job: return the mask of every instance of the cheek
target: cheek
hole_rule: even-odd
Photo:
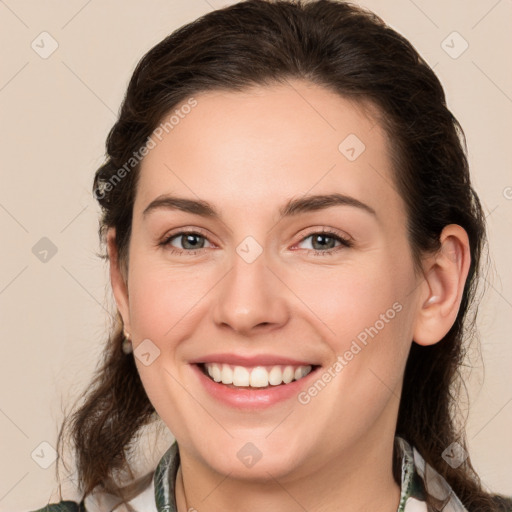
[[[129,278],[130,312],[131,325],[134,335],[134,351],[145,342],[153,359],[147,366],[138,357],[134,358],[144,388],[149,399],[165,423],[172,426],[173,432],[182,433],[186,428],[180,416],[175,414],[175,410],[194,411],[195,402],[183,390],[184,375],[182,366],[181,340],[189,338],[191,331],[191,320],[201,300],[211,286],[204,278],[199,279],[197,274],[190,271],[172,269],[160,262],[153,262],[148,258],[143,261],[134,257]],[[142,355],[142,349],[138,353]]]
[[[379,262],[362,266],[348,266],[341,271],[310,274],[309,279],[295,278],[296,292],[314,313],[314,322],[325,334],[325,342],[331,347],[333,364],[341,356],[343,368],[333,380],[332,392],[348,406],[358,410],[357,403],[374,403],[376,409],[399,383],[412,338],[412,325],[413,317],[409,294],[414,278],[412,271],[404,264],[400,270],[391,258],[381,258]],[[331,395],[332,400],[340,400]],[[350,390],[349,396],[345,395]]]
[[[133,331],[140,337],[154,339],[158,345],[158,340],[169,340],[174,336],[170,336],[172,329],[179,332],[181,320],[185,320],[206,295],[212,284],[205,272],[196,272],[190,269],[177,269],[161,263],[154,263],[148,261],[138,266],[135,260],[132,267],[133,271],[129,279],[130,309],[130,318]]]
[[[391,271],[384,261],[377,264],[359,265],[347,265],[338,269],[328,268],[311,269],[307,272],[288,272],[284,278],[290,285],[298,299],[304,304],[296,306],[304,311],[310,309],[309,319],[324,332],[327,340],[336,353],[342,353],[350,348],[351,342],[358,337],[361,341],[374,335],[381,337],[391,332],[391,324],[396,324],[395,319],[401,314],[396,310],[403,309],[404,291],[407,287],[407,277]]]

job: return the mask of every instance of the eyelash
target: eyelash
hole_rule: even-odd
[[[353,246],[353,242],[333,231],[325,230],[321,230],[319,231],[313,231],[301,239],[299,243],[303,242],[308,238],[312,236],[321,234],[330,238],[333,238],[341,243],[339,246],[323,251],[312,249],[307,250],[317,256],[330,256],[345,248],[350,248]],[[184,235],[195,235],[207,239],[205,235],[197,231],[180,231],[182,232],[175,233],[167,237],[157,245],[165,247],[173,254],[180,255],[186,253],[193,253],[204,248],[194,250],[178,249],[169,244],[174,239]]]

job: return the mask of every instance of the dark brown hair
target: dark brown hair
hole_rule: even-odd
[[[408,41],[374,14],[349,3],[324,0],[308,2],[249,0],[212,12],[180,28],[150,50],[138,63],[129,84],[119,116],[107,138],[107,160],[96,172],[93,189],[102,210],[99,233],[102,243],[108,227],[115,227],[119,261],[126,274],[133,205],[140,165],[125,166],[147,142],[153,131],[170,111],[196,93],[218,89],[237,91],[253,86],[283,83],[295,77],[323,86],[360,104],[373,105],[392,145],[395,185],[407,207],[409,240],[417,270],[423,255],[438,250],[440,233],[447,224],[458,224],[467,231],[470,242],[471,264],[456,322],[442,341],[427,348],[413,343],[406,366],[396,433],[411,443],[448,482],[469,511],[506,510],[502,500],[485,493],[469,459],[455,470],[443,460],[441,454],[454,440],[466,448],[463,422],[456,407],[462,387],[459,373],[469,340],[474,338],[475,295],[485,234],[485,225],[481,205],[471,185],[462,128],[447,107],[443,88],[432,70]],[[88,390],[76,411],[66,418],[59,433],[58,447],[68,429],[74,446],[80,491],[86,496],[100,488],[127,500],[151,479],[151,473],[131,487],[122,487],[115,478],[130,472],[129,453],[142,427],[154,421],[154,411],[140,380],[132,355],[122,354],[123,331],[119,314],[106,344],[103,359]],[[394,462],[395,477],[399,483],[399,466]],[[435,510],[435,500],[429,498],[429,510]]]

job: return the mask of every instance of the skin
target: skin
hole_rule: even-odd
[[[273,510],[310,512],[379,510],[396,511],[401,490],[392,477],[392,449],[404,368],[412,340],[423,345],[435,344],[448,332],[456,317],[469,265],[469,247],[466,233],[460,226],[448,225],[441,234],[442,250],[424,257],[422,273],[415,272],[407,236],[405,204],[394,188],[390,157],[391,147],[383,130],[368,110],[318,85],[296,80],[282,85],[255,87],[242,92],[212,91],[195,95],[198,105],[160,140],[143,161],[134,206],[127,276],[117,259],[114,228],[107,235],[112,285],[116,302],[135,349],[146,338],[160,349],[160,356],[147,367],[135,358],[143,385],[154,407],[178,441],[182,460],[175,488],[179,511]],[[217,351],[244,354],[275,354],[313,362],[327,369],[350,348],[352,341],[397,302],[403,307],[353,359],[305,406],[296,397],[259,411],[242,410],[219,403],[204,390],[188,362]],[[279,220],[278,210],[291,198],[335,192],[352,196],[375,210],[375,216],[355,206],[340,205]],[[220,221],[177,210],[156,210],[144,217],[142,212],[154,198],[167,193],[210,202],[221,214]],[[355,161],[349,161],[337,147],[350,134],[356,134],[367,148]],[[247,236],[252,236],[264,250],[261,255],[249,264],[235,250]],[[261,459],[249,469],[235,455],[249,441],[263,453]],[[343,247],[335,238],[322,247],[312,235],[324,229],[352,239],[353,247]],[[188,249],[187,238],[177,236],[166,247],[157,244],[184,229],[201,230],[204,237],[191,240],[201,249]],[[171,254],[171,245],[184,253]]]

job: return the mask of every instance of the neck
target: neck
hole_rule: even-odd
[[[305,477],[289,478],[284,484],[269,475],[269,480],[256,482],[230,478],[229,475],[220,475],[201,465],[193,458],[183,453],[176,481],[176,499],[178,512],[198,511],[219,512],[242,510],[249,512],[258,512],[262,510],[278,510],[282,512],[332,512],[341,510],[345,512],[359,512],[365,510],[379,510],[385,512],[397,512],[400,498],[400,487],[394,480],[392,471],[393,439],[385,442],[381,439],[370,448],[366,439],[342,453],[335,453],[321,468],[317,468]]]

